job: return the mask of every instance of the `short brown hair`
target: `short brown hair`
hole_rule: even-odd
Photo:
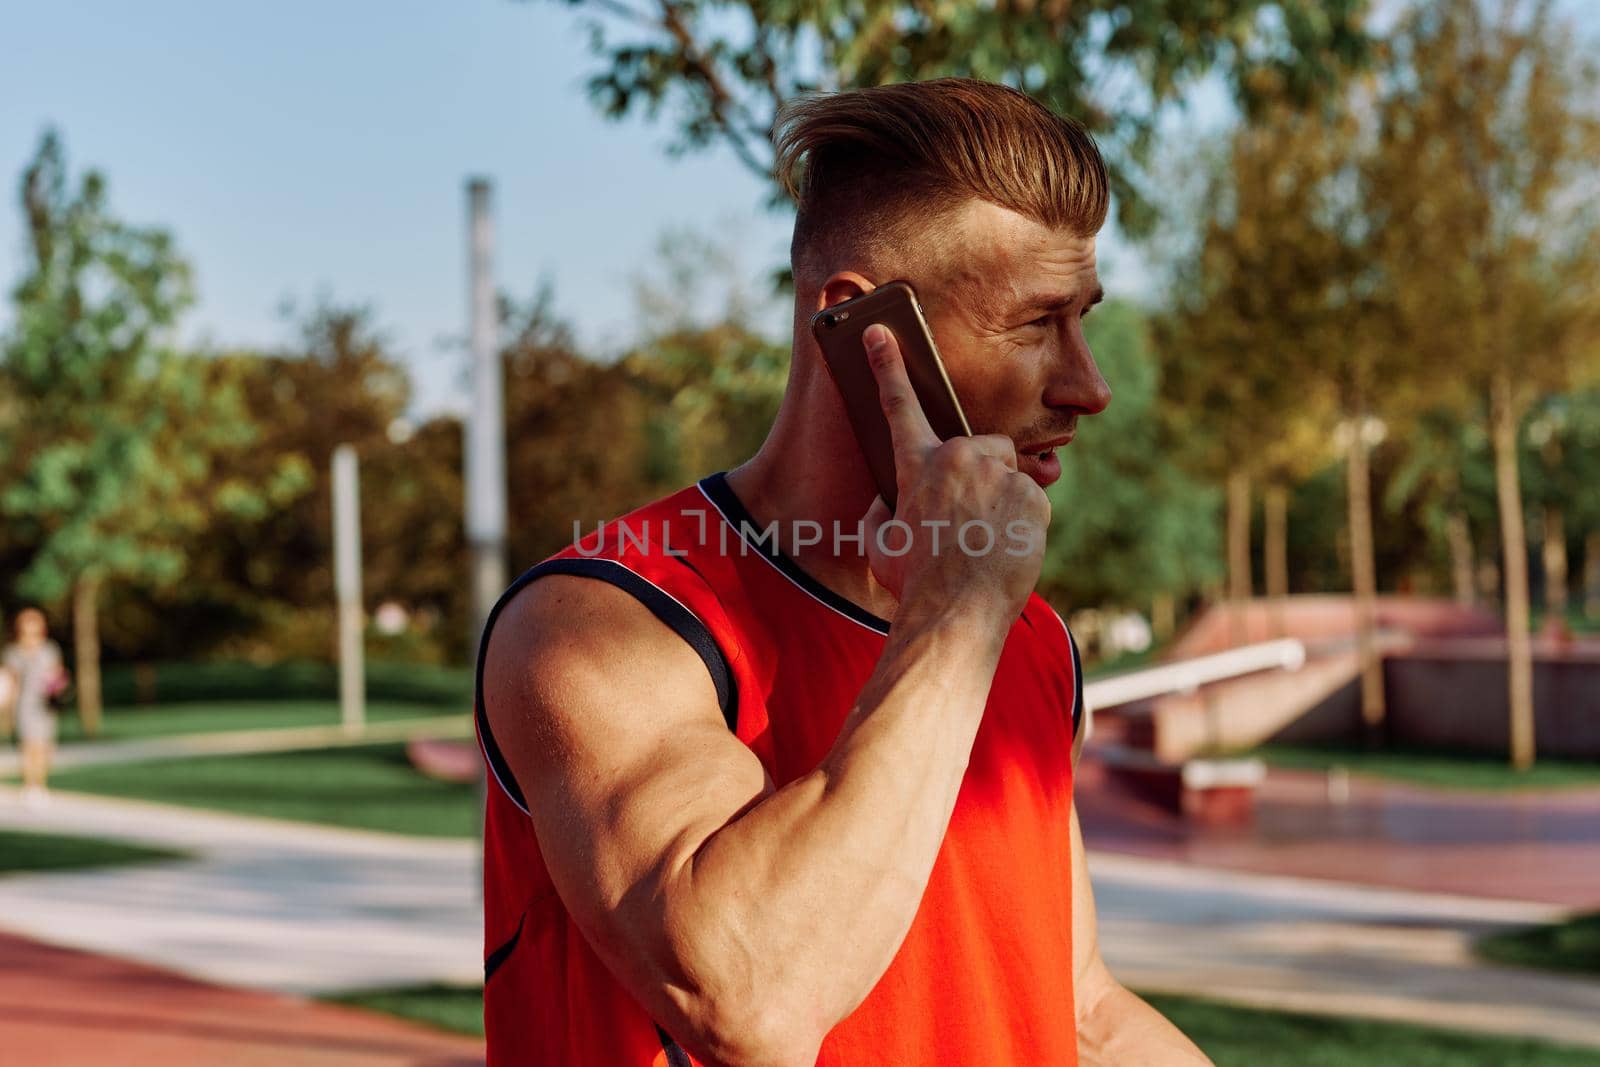
[[[1087,237],[1103,227],[1109,203],[1109,178],[1092,136],[1077,122],[1055,114],[1022,92],[1000,84],[964,78],[945,78],[804,97],[785,106],[776,123],[776,175],[799,206],[790,253],[795,275],[847,265],[848,260],[905,244],[934,219],[971,197],[985,200],[1051,227]]]

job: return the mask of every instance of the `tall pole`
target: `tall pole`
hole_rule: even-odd
[[[471,557],[472,605],[472,645],[476,647],[491,608],[506,587],[506,485],[503,387],[497,333],[497,312],[492,268],[493,234],[491,216],[491,184],[485,177],[468,179],[469,247],[469,290],[472,400],[465,427],[467,437],[465,450],[466,534]]]
[[[357,455],[353,446],[342,444],[335,448],[332,459],[334,535],[334,563],[338,629],[340,702],[343,727],[347,734],[358,734],[364,729],[364,670],[360,527]]]

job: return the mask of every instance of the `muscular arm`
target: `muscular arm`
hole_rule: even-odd
[[[1159,1067],[1209,1067],[1211,1061],[1186,1036],[1157,1011],[1118,982],[1108,970],[1099,952],[1096,913],[1082,836],[1075,808],[1071,820],[1074,993],[1077,1015],[1080,1067],[1121,1067],[1130,1063]]]
[[[705,666],[681,639],[625,593],[589,579],[553,575],[536,582],[509,604],[491,638],[485,675],[486,713],[527,796],[543,853],[562,898],[595,949],[652,1016],[697,1056],[714,1063],[811,1064],[827,1031],[859,1004],[891,962],[916,912],[955,801],[1003,641],[1006,627],[971,610],[898,617],[884,653],[828,756],[814,771],[776,791],[753,754],[726,731]]]

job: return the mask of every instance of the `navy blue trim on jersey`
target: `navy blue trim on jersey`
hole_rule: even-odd
[[[1075,692],[1072,713],[1072,737],[1076,739],[1083,721],[1084,707],[1084,686],[1081,659],[1077,643],[1069,628],[1065,628],[1067,635],[1072,657]]]
[[[635,597],[660,620],[686,641],[703,661],[711,677],[721,711],[730,732],[736,731],[738,707],[736,680],[719,646],[704,623],[672,595],[615,560],[587,557],[562,557],[544,561],[523,573],[500,597],[490,614],[480,638],[476,671],[474,713],[486,761],[498,782],[518,808],[528,813],[526,800],[490,730],[483,698],[483,678],[489,635],[501,611],[519,591],[538,578],[554,573],[593,578],[608,582]]]
[[[526,916],[525,911],[515,932],[508,940],[494,950],[486,959],[484,965],[484,979],[486,983],[507,960],[517,945],[523,932]]]
[[[655,1028],[662,1045],[669,1067],[692,1067],[692,1063],[685,1050],[657,1023]]]
[[[725,471],[706,476],[698,483],[701,490],[748,546],[756,551],[793,582],[810,595],[830,608],[867,628],[884,635],[889,633],[890,623],[822,584],[801,568],[797,562],[782,552],[778,546],[760,538],[762,528],[739,500],[727,483]]]

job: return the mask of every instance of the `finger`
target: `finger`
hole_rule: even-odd
[[[931,427],[910,382],[898,342],[888,328],[880,324],[873,324],[862,334],[868,361],[878,385],[882,409],[890,428],[896,458],[917,456],[937,446],[941,442]]]
[[[1017,452],[1012,438],[997,434],[987,434],[966,438],[959,438],[955,440],[968,442],[968,446],[980,453],[998,459],[1008,468],[1013,471],[1017,470]]]

